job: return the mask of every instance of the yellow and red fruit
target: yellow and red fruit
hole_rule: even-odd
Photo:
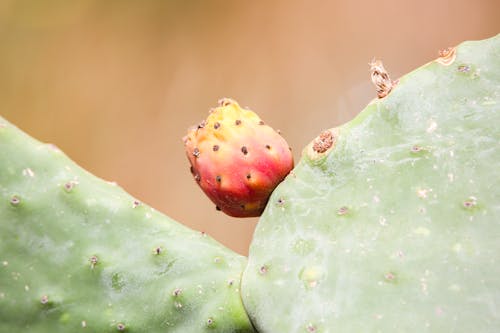
[[[208,118],[196,127],[190,129],[184,140],[187,156],[191,164],[191,171],[197,183],[205,193],[216,204],[216,208],[231,216],[238,217],[260,216],[265,207],[269,197],[276,186],[283,180],[293,167],[293,159],[291,151],[285,139],[277,132],[261,120],[257,114],[250,110],[241,108],[233,99],[221,99],[218,107],[210,111]]]

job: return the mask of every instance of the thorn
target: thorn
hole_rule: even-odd
[[[205,127],[206,126],[206,122],[204,119],[197,127],[197,129],[201,129]]]
[[[421,146],[415,145],[411,148],[411,152],[413,153],[417,153],[423,150],[423,148]]]
[[[13,195],[10,200],[11,205],[16,206],[20,204],[20,200],[19,196],[15,195]]]
[[[371,79],[376,88],[378,98],[382,98],[388,95],[391,91],[394,86],[394,82],[390,78],[388,73],[385,69],[381,60],[374,59],[369,63],[371,74]]]
[[[70,192],[78,183],[77,181],[68,181],[68,182],[64,184],[64,189],[67,191],[65,192]]]
[[[232,104],[237,104],[237,102],[229,98],[223,98],[218,101],[219,106],[220,106],[224,107]]]
[[[317,153],[324,153],[333,146],[334,141],[334,137],[333,133],[329,130],[327,130],[318,135],[320,136],[316,138],[313,143],[313,150]]]
[[[93,255],[90,259],[91,266],[91,269],[94,269],[98,262],[98,257],[94,255],[94,257]]]
[[[174,297],[178,297],[182,292],[182,289],[178,288],[176,288],[172,293],[172,294]]]
[[[198,148],[194,148],[193,153],[192,153],[195,158],[198,158],[200,154],[200,152]]]
[[[341,207],[340,207],[337,212],[337,214],[341,216],[345,215],[349,212],[349,208],[345,206]]]
[[[446,66],[452,64],[454,61],[456,57],[456,48],[454,47],[449,47],[447,48],[438,52],[439,58],[435,60],[441,64]]]

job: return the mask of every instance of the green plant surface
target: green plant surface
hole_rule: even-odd
[[[41,143],[31,138],[0,117],[0,332],[31,332],[35,333],[76,332],[253,332],[240,298],[240,277],[247,259],[227,249],[204,234],[188,229],[133,198],[116,185],[96,178],[79,167],[54,146]]]
[[[333,131],[337,134],[334,148],[323,154],[312,154],[309,147],[291,175],[275,190],[255,232],[242,284],[243,301],[257,330],[261,332],[455,332],[498,332],[500,323],[500,35],[487,40],[466,42],[456,48],[456,58],[446,65],[441,61],[433,61],[403,77],[387,97],[372,101],[355,119]]]

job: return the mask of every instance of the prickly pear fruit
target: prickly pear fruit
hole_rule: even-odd
[[[54,146],[43,144],[31,138],[0,117],[0,332],[64,333],[71,332],[138,332],[161,333],[201,332],[249,333],[253,330],[242,304],[239,291],[241,273],[246,262],[245,258],[227,249],[206,235],[186,228],[130,196],[117,185],[100,180],[79,167]]]
[[[285,177],[293,167],[293,158],[289,146],[282,136],[261,120],[258,115],[251,111],[240,107],[233,99],[221,99],[218,107],[212,110],[206,120],[196,127],[191,129],[184,139],[186,153],[191,165],[191,171],[196,181],[204,192],[216,204],[216,208],[231,216],[242,217],[260,216],[265,207],[269,197],[273,190]]]
[[[335,130],[324,131],[305,151],[293,174],[276,188],[256,229],[250,250],[249,263],[243,277],[242,298],[258,332],[320,333],[331,332],[498,332],[500,327],[500,52],[500,35],[487,40],[466,43],[442,53],[442,57],[401,78],[386,96],[373,101],[353,120]]]

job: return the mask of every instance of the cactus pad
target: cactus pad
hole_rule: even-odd
[[[500,129],[500,35],[487,40],[465,43],[444,53],[442,57],[404,76],[386,97],[374,100],[352,121],[334,130],[326,131],[305,150],[303,157],[293,172],[274,192],[256,230],[250,250],[249,264],[243,276],[242,290],[244,303],[259,332],[497,332],[500,325]]]
[[[207,236],[184,227],[130,196],[117,186],[99,179],[84,171],[53,146],[40,143],[26,135],[0,117],[0,332],[145,332],[254,332],[240,300],[240,276],[247,259],[225,248]]]

